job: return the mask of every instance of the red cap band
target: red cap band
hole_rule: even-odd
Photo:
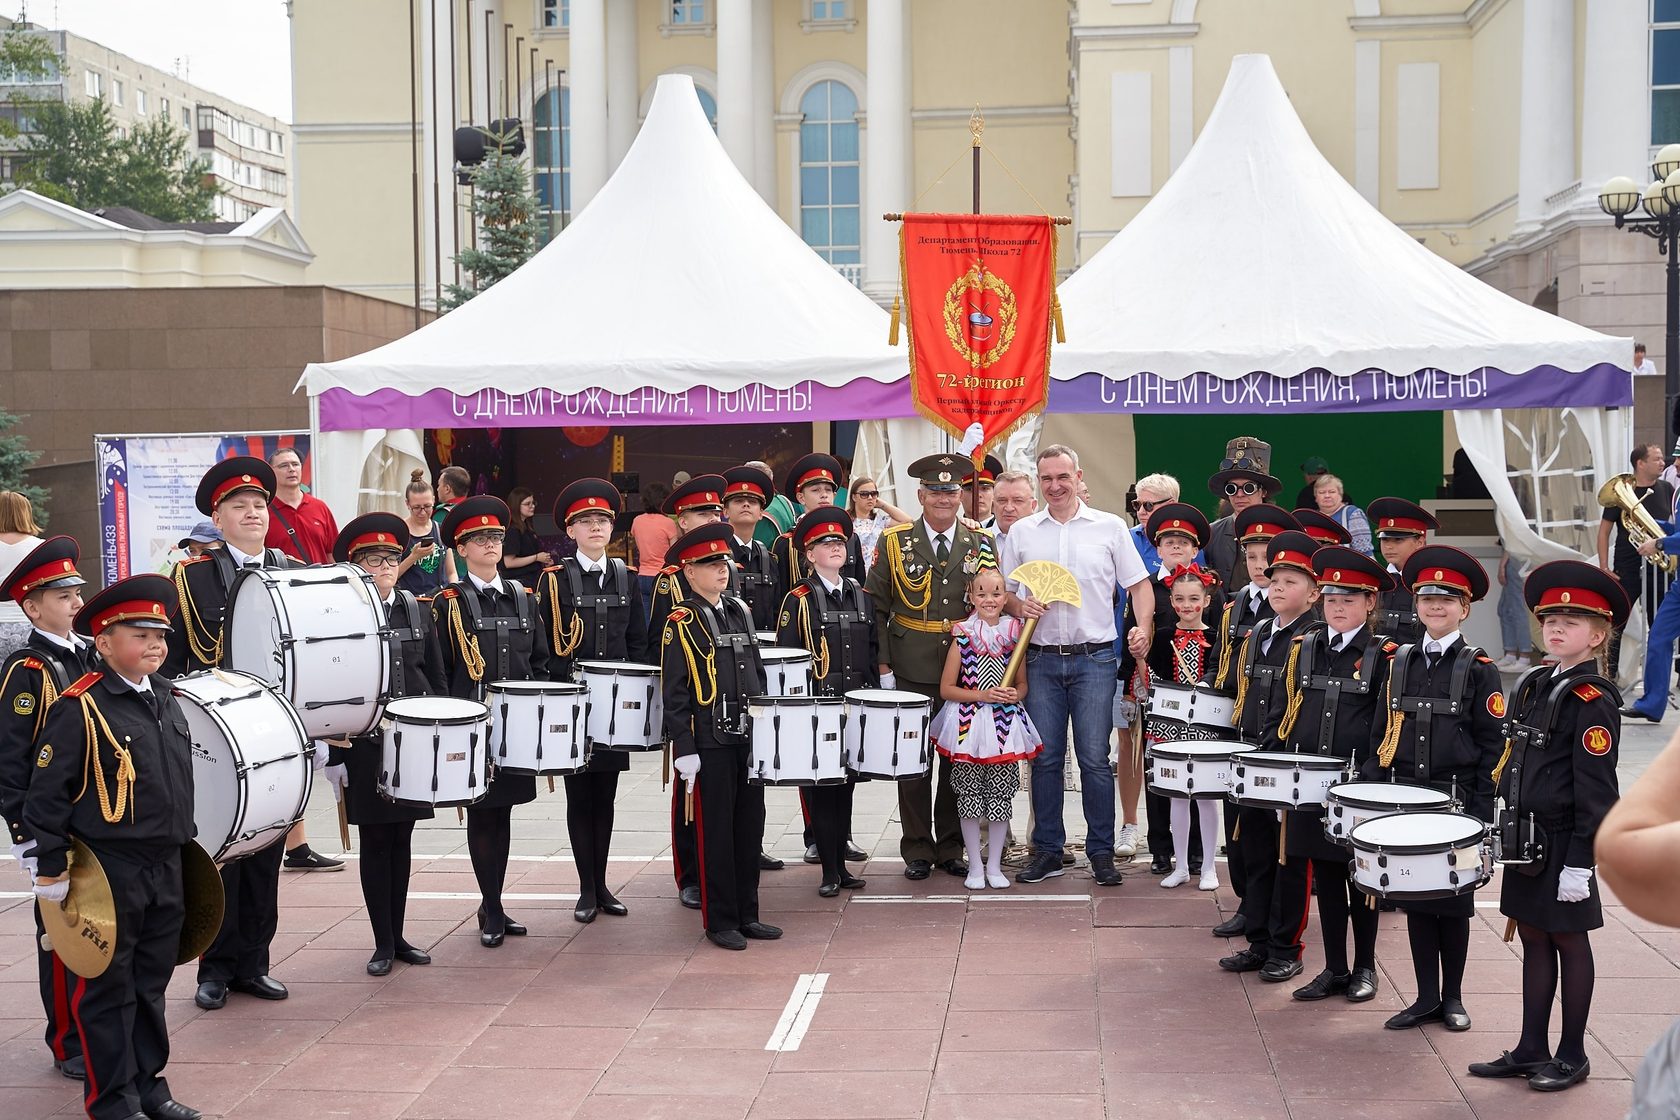
[[[130,600],[116,603],[91,619],[90,628],[92,636],[97,636],[109,627],[119,623],[140,620],[168,623],[168,617],[164,603],[148,600]]]
[[[1281,549],[1269,560],[1268,567],[1283,566],[1290,566],[1302,569],[1313,575],[1311,559],[1309,554],[1291,549]]]
[[[1386,517],[1378,519],[1378,530],[1396,530],[1426,535],[1428,530],[1427,523],[1413,518],[1403,517]]]
[[[44,583],[74,575],[79,575],[74,562],[67,557],[50,563],[32,571],[22,580],[14,586],[12,598],[19,603],[32,591]]]
[[[740,480],[729,483],[726,487],[723,495],[725,499],[739,495],[746,495],[756,497],[763,501],[767,501],[769,495],[758,485],[748,480]]]
[[[1450,587],[1460,591],[1467,596],[1472,594],[1470,580],[1467,575],[1452,568],[1438,567],[1429,567],[1420,570],[1413,584],[1414,594],[1419,587],[1434,585]]]
[[[799,476],[795,488],[796,492],[812,482],[825,481],[837,486],[834,475],[825,467],[816,467]]]
[[[680,563],[689,563],[710,558],[716,556],[727,556],[730,547],[724,540],[713,538],[697,543],[682,551],[678,558]]]
[[[846,537],[849,526],[836,519],[829,519],[820,522],[816,522],[808,526],[800,541],[801,547],[805,547],[823,537]]]
[[[1577,587],[1553,587],[1545,590],[1535,608],[1536,613],[1543,610],[1567,608],[1603,614],[1607,617],[1613,616],[1611,605],[1605,597],[1591,590]]]
[[[1191,522],[1183,519],[1175,518],[1164,522],[1157,528],[1155,534],[1157,539],[1168,533],[1177,533],[1188,537],[1197,544],[1202,544],[1196,526]]]
[[[393,534],[385,532],[369,532],[356,538],[351,541],[345,555],[353,555],[361,550],[373,548],[383,548],[400,551],[401,547]]]
[[[263,494],[265,498],[270,497],[269,493],[259,480],[249,473],[231,477],[214,489],[210,497],[209,505],[212,510],[225,498],[235,491],[242,489],[253,489]]]
[[[682,497],[676,501],[674,507],[678,513],[691,509],[722,505],[721,495],[715,491],[698,491]]]
[[[611,504],[604,498],[598,495],[590,495],[576,501],[566,509],[564,517],[565,522],[569,523],[575,518],[586,512],[599,512],[611,517],[613,513]]]
[[[456,530],[456,535],[458,539],[477,532],[505,528],[499,514],[487,514],[465,520]]]
[[[1358,588],[1374,592],[1380,590],[1380,582],[1376,576],[1358,569],[1338,569],[1327,570],[1319,576],[1320,586],[1349,587]]]
[[[1268,523],[1257,523],[1249,527],[1243,534],[1241,539],[1245,541],[1259,537],[1275,537],[1288,530],[1286,526]]]

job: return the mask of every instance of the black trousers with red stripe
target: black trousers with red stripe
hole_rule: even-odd
[[[40,948],[44,930],[38,905],[31,903],[31,909],[35,919],[37,960],[42,1004],[46,1020],[45,1039],[54,1059],[61,1062],[82,1055],[81,1042],[69,1010],[70,992],[77,978],[68,971],[54,952]]]
[[[86,1069],[84,1106],[93,1120],[124,1120],[141,1111],[151,1112],[172,1097],[162,1073],[170,1053],[165,1014],[165,993],[175,966],[184,914],[182,874],[178,849],[152,862],[134,863],[111,850],[95,848],[112,887],[118,937],[106,972],[94,979],[75,978],[69,1007],[82,1039]]]
[[[1235,809],[1236,824],[1230,828],[1236,834],[1234,845],[1229,851],[1228,868],[1233,887],[1241,900],[1238,912],[1244,919],[1245,935],[1251,946],[1264,949],[1269,944],[1273,893],[1278,869],[1279,828],[1275,810],[1241,806],[1227,803],[1227,822]]]
[[[701,768],[695,779],[695,828],[698,846],[703,925],[708,932],[732,931],[759,920],[759,863],[765,820],[764,787],[747,782],[751,756],[750,746],[700,744]]]
[[[807,848],[819,843],[819,839],[813,813],[813,805],[810,791],[805,787],[800,787],[799,795],[804,823],[803,842]],[[856,782],[849,780],[842,785],[837,784],[834,788],[843,790],[842,815],[839,819],[842,844],[851,840],[852,832],[852,800]]]
[[[1278,865],[1275,846],[1270,861],[1275,869],[1267,934],[1267,951],[1270,959],[1292,961],[1302,959],[1303,939],[1309,918],[1313,886],[1313,860],[1305,856],[1290,855],[1282,865]],[[1301,815],[1291,814],[1291,822],[1298,827]]]
[[[695,823],[686,820],[685,804],[687,784],[681,775],[673,775],[671,811],[671,837],[674,877],[678,891],[699,885],[699,860]]]

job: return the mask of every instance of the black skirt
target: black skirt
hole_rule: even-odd
[[[1545,839],[1545,858],[1537,874],[1525,874],[1530,868],[1518,865],[1502,867],[1500,912],[1520,923],[1548,932],[1584,932],[1600,928],[1604,923],[1596,872],[1590,879],[1588,897],[1581,902],[1571,903],[1557,901],[1557,891],[1571,836],[1570,832],[1547,832]]]
[[[469,808],[505,808],[534,801],[536,797],[536,777],[526,774],[513,774],[497,770],[492,776],[489,787],[484,798],[472,804]]]
[[[435,810],[429,805],[398,803],[388,799],[378,792],[378,781],[383,759],[383,736],[360,736],[353,739],[344,762],[348,779],[345,791],[345,806],[349,823],[356,825],[388,824],[419,821],[433,818]]]
[[[1327,838],[1324,831],[1324,809],[1317,807],[1307,809],[1286,811],[1284,844],[1286,856],[1347,863],[1352,859],[1352,849]]]
[[[592,773],[611,772],[626,772],[630,769],[629,758],[630,752],[591,745],[584,771]]]

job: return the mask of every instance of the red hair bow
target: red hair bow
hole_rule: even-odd
[[[1188,565],[1179,565],[1171,571],[1167,582],[1169,587],[1185,577],[1195,578],[1202,583],[1204,587],[1211,588],[1217,581],[1217,574],[1203,569],[1197,564],[1193,562]]]

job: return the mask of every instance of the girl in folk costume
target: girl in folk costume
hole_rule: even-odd
[[[1601,821],[1619,796],[1616,773],[1620,698],[1600,663],[1613,629],[1626,623],[1630,605],[1617,579],[1592,565],[1576,561],[1556,561],[1539,566],[1524,583],[1524,600],[1541,623],[1545,653],[1557,663],[1530,669],[1513,689],[1511,735],[1494,778],[1500,799],[1497,840],[1502,861],[1501,911],[1515,924],[1523,943],[1523,1018],[1518,1046],[1492,1061],[1469,1065],[1471,1075],[1485,1078],[1526,1077],[1531,1090],[1554,1091],[1574,1086],[1590,1074],[1583,1042],[1595,978],[1589,931],[1603,926],[1602,906],[1594,875],[1594,843]],[[1555,1051],[1548,1046],[1549,1013],[1562,974],[1562,1032]]]
[[[1217,576],[1193,563],[1174,568],[1163,581],[1169,588],[1169,600],[1177,623],[1164,634],[1158,631],[1149,655],[1150,671],[1177,685],[1194,685],[1210,681],[1217,663],[1215,633],[1206,622],[1211,590],[1217,586]],[[1163,888],[1175,888],[1189,881],[1193,864],[1191,798],[1163,798],[1168,804],[1176,868],[1160,882]],[[1220,880],[1210,850],[1218,833],[1218,801],[1201,797],[1193,802],[1197,811],[1195,824],[1204,845],[1198,887],[1206,892],[1217,889]],[[1217,738],[1217,732],[1184,726],[1172,730],[1162,727],[1160,732],[1184,738]],[[1155,728],[1145,719],[1145,740],[1158,741]]]
[[[939,687],[944,703],[928,731],[939,753],[952,760],[951,779],[970,868],[965,884],[970,890],[1001,889],[1010,885],[1000,866],[1013,795],[1021,788],[1018,761],[1036,756],[1042,744],[1022,702],[1027,691],[1025,673],[1018,674],[1016,686],[1004,686],[1004,675],[1023,628],[1019,619],[1002,614],[1008,591],[1000,572],[984,568],[971,581],[967,595],[974,608],[972,615],[952,627],[952,640]],[[987,821],[988,862],[981,864],[980,821]]]

